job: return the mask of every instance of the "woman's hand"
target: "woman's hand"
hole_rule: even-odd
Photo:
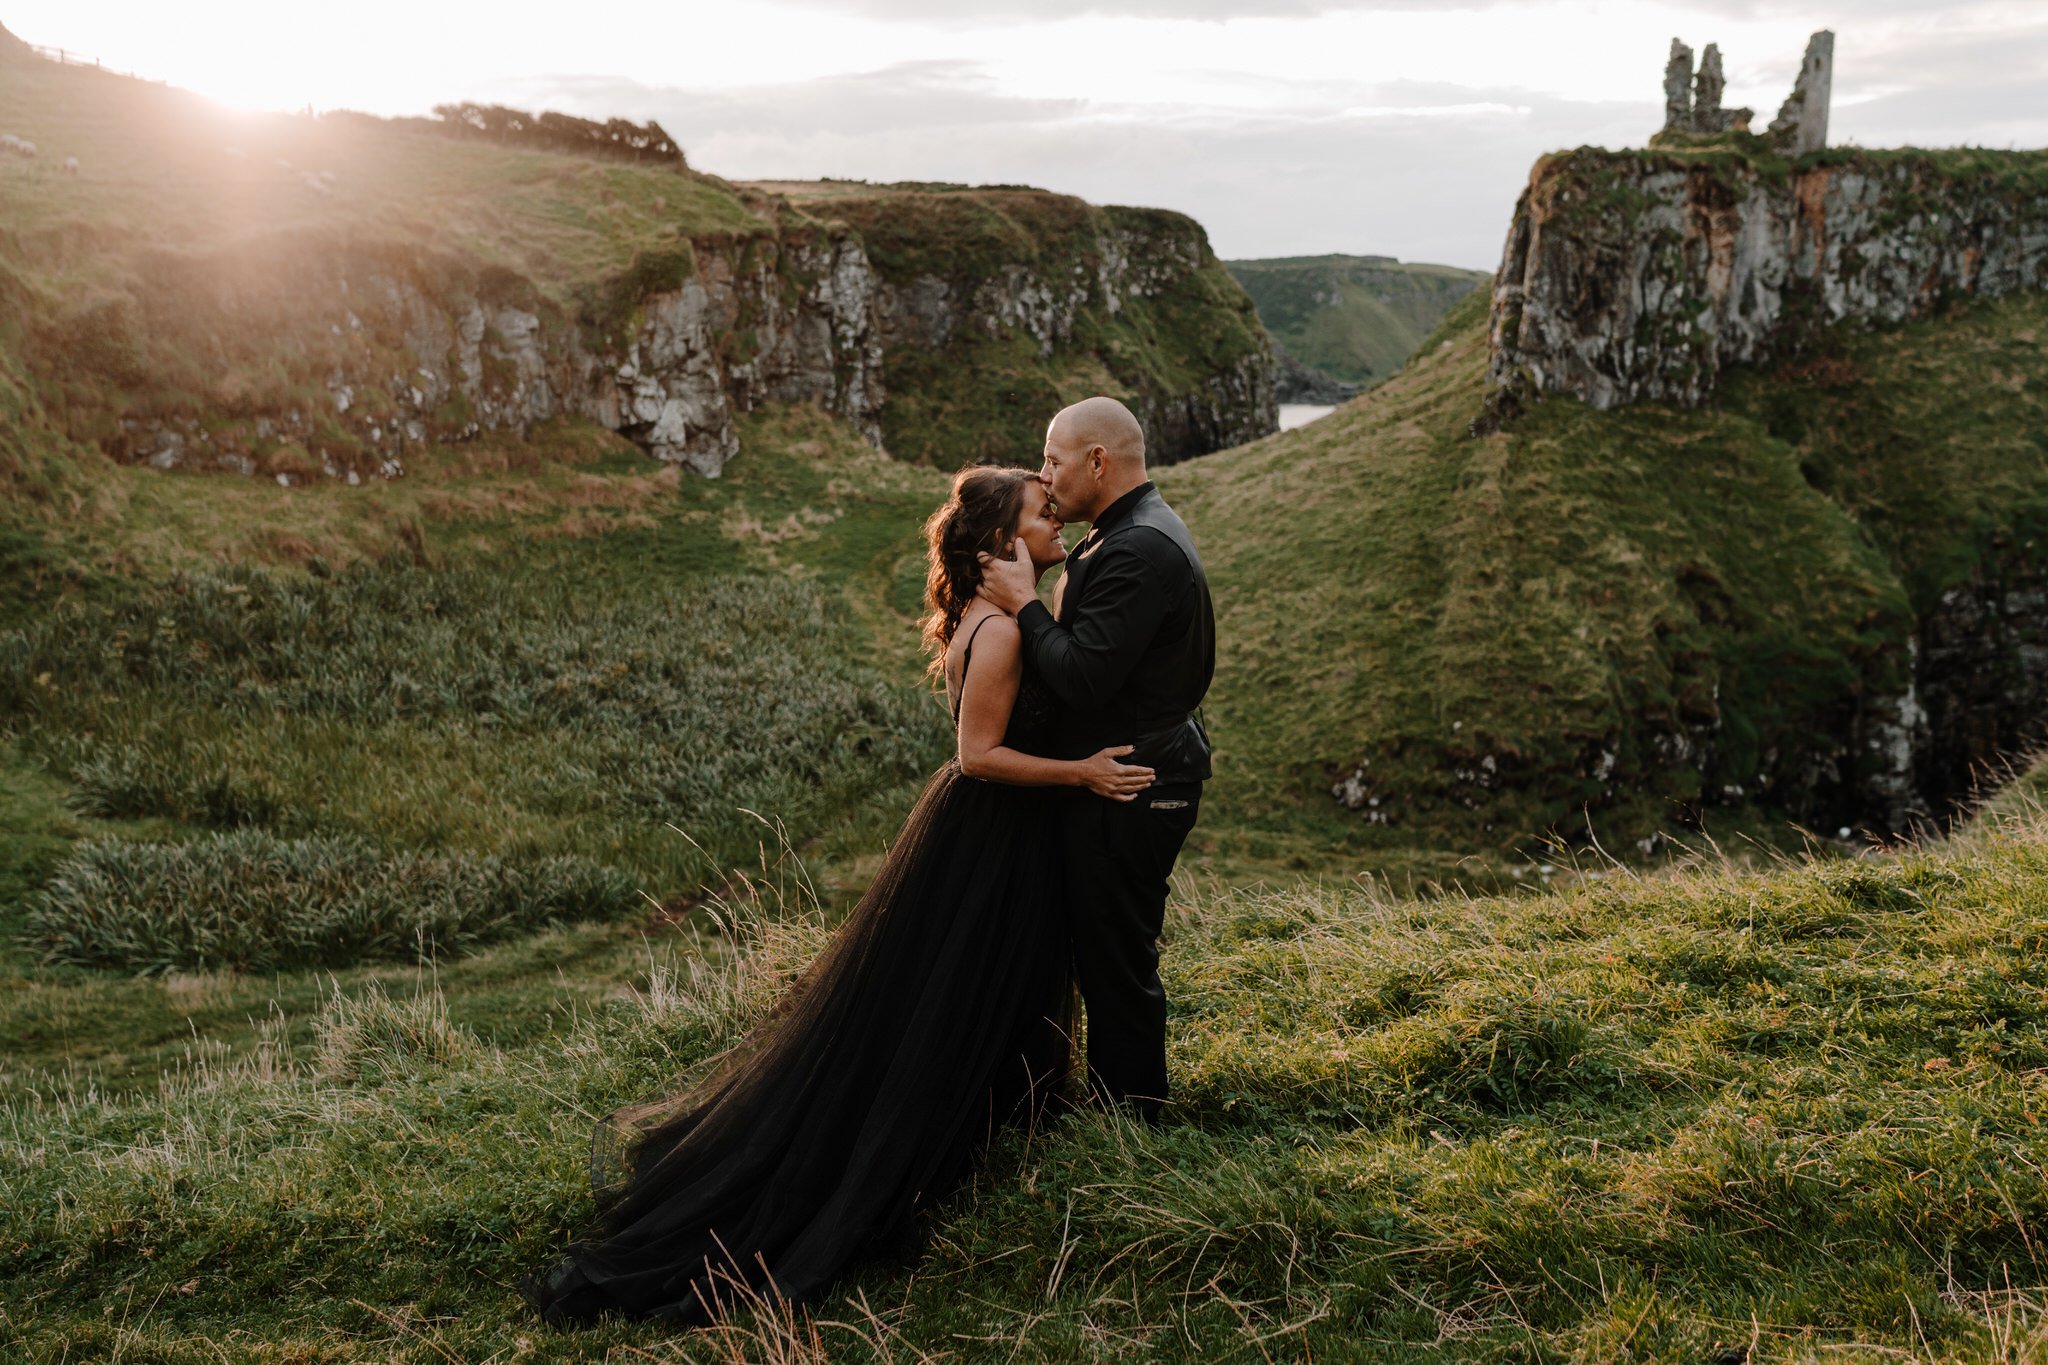
[[[1133,746],[1126,745],[1107,748],[1078,763],[1082,785],[1095,794],[1123,802],[1131,801],[1141,791],[1152,785],[1155,773],[1151,768],[1117,762],[1119,757],[1133,752]]]

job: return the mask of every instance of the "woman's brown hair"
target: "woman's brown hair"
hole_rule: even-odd
[[[921,622],[923,647],[933,655],[927,672],[936,679],[942,678],[947,649],[965,611],[981,584],[983,573],[978,556],[985,551],[997,555],[1015,535],[1021,520],[1027,490],[1039,487],[1037,477],[1025,469],[981,464],[964,469],[955,476],[948,499],[928,517],[923,529],[927,546],[926,615]]]

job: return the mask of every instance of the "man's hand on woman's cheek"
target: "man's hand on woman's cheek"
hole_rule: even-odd
[[[980,556],[984,576],[981,593],[1007,614],[1014,615],[1036,597],[1036,577],[1029,558],[1020,550],[1015,559],[1004,560],[984,551]]]

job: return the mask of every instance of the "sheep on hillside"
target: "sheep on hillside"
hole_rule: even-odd
[[[67,158],[63,165],[64,173],[71,175],[78,175],[81,169],[79,159],[75,156]]]
[[[16,149],[21,156],[32,159],[37,156],[38,150],[34,141],[22,140]]]
[[[0,150],[11,152],[16,151],[21,144],[21,139],[14,134],[0,134]]]

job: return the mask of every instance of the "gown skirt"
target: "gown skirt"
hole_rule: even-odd
[[[951,759],[929,781],[870,888],[824,949],[740,1042],[684,1093],[616,1112],[600,1121],[593,1177],[614,1197],[595,1226],[552,1267],[525,1280],[520,1290],[548,1322],[562,1324],[610,1313],[696,1325],[718,1318],[746,1291],[793,1304],[813,1301],[860,1258],[904,1234],[918,1214],[957,1186],[997,1128],[1042,1118],[1068,1076],[1076,1009],[1071,947],[1046,846],[1055,794],[965,777]],[[624,1183],[602,1173],[604,1148],[631,1132],[616,1160]]]

